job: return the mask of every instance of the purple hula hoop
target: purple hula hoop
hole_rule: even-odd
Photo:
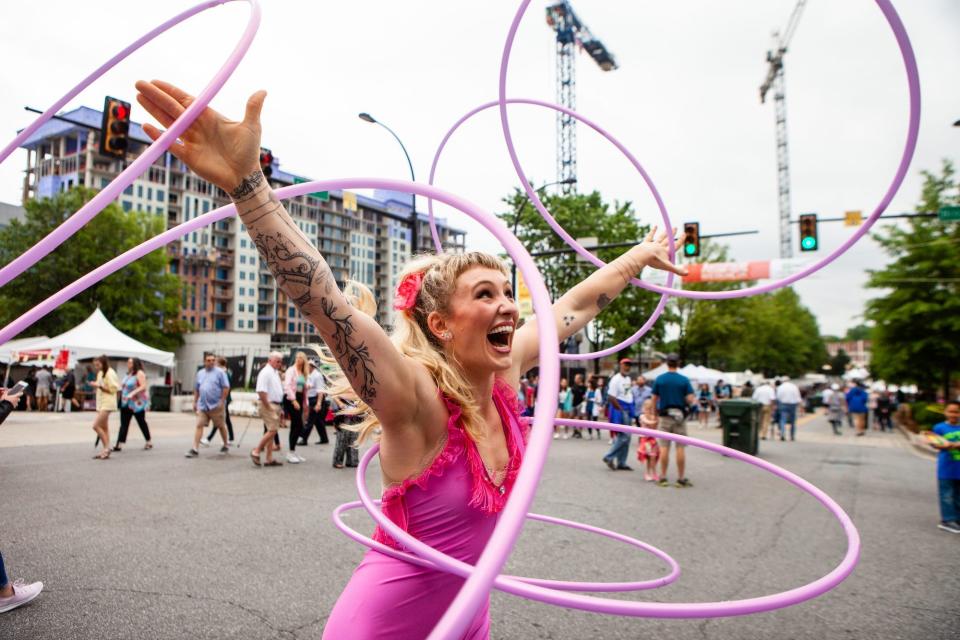
[[[788,285],[816,272],[836,259],[867,233],[887,207],[902,183],[910,164],[916,147],[919,127],[920,109],[919,77],[914,53],[904,26],[890,0],[874,0],[889,24],[899,47],[905,68],[909,94],[909,118],[908,131],[901,159],[894,177],[880,202],[865,222],[848,240],[826,257],[794,274],[777,281],[744,289],[717,292],[687,291],[647,283],[635,278],[631,279],[632,284],[653,291],[679,297],[698,299],[731,299],[769,292]],[[499,101],[502,129],[512,163],[525,191],[537,210],[558,235],[581,256],[597,266],[606,264],[586,250],[560,226],[543,205],[535,191],[530,186],[527,177],[520,164],[511,135],[506,106],[509,101],[506,96],[506,82],[511,51],[518,27],[531,1],[522,0],[509,30],[502,55],[499,82]]]
[[[656,430],[583,420],[555,419],[553,423],[581,428],[595,427],[670,440],[722,454],[753,465],[793,484],[819,501],[840,523],[848,542],[847,550],[839,565],[826,575],[806,585],[773,595],[731,601],[688,603],[667,603],[635,602],[580,595],[543,587],[531,580],[499,576],[491,583],[500,590],[548,604],[601,613],[631,616],[675,619],[741,616],[787,607],[819,596],[843,581],[857,565],[860,549],[860,537],[852,521],[843,509],[823,491],[795,474],[764,460],[730,448],[689,437]],[[418,556],[413,562],[461,576],[470,575],[471,567],[419,541],[399,527],[377,509],[377,502],[370,497],[365,486],[364,473],[378,447],[374,447],[364,455],[358,468],[356,482],[361,503],[375,521],[392,537]],[[356,503],[346,503],[334,511],[334,521],[348,536],[378,550],[388,549],[395,558],[410,559],[407,554],[400,553],[353,532],[339,522],[339,515],[344,511],[355,507]],[[595,527],[570,523],[576,528],[596,532],[603,532]],[[572,587],[578,583],[564,583]]]
[[[238,43],[216,75],[184,113],[126,169],[79,210],[31,248],[0,269],[0,286],[5,285],[59,246],[117,197],[121,191],[147,170],[153,163],[197,117],[222,87],[239,64],[249,47],[259,27],[261,11],[257,0],[242,0],[249,4],[251,11],[248,23]],[[210,0],[180,13],[142,36],[93,72],[57,101],[9,143],[0,154],[0,163],[15,149],[63,106],[90,84],[132,53],[170,28],[207,9],[238,0]]]
[[[629,161],[640,174],[650,190],[658,206],[665,229],[671,229],[669,215],[663,200],[653,181],[636,158],[618,139],[591,120],[574,111],[562,106],[534,99],[506,99],[507,104],[526,104],[548,108],[568,115],[588,125],[614,145]],[[652,313],[641,327],[632,335],[617,345],[595,352],[571,354],[564,353],[560,354],[560,360],[581,361],[603,357],[616,353],[640,340],[657,321],[665,309],[668,298],[667,294],[663,293]],[[474,108],[459,119],[448,131],[435,152],[429,176],[429,184],[434,184],[435,175],[440,157],[449,139],[460,126],[479,112],[499,105],[499,101],[491,101]],[[443,251],[436,225],[432,200],[428,199],[428,215],[431,232],[437,252]],[[673,236],[669,235],[670,255],[673,259],[675,249]],[[671,286],[675,276],[671,271],[667,276],[667,287]]]
[[[629,536],[586,524],[539,514],[527,513],[528,519],[554,524],[601,535],[644,550],[665,561],[671,569],[668,575],[653,580],[624,582],[586,582],[551,580],[503,575],[497,577],[493,585],[504,592],[519,595],[512,588],[513,583],[520,582],[562,591],[617,592],[638,591],[662,587],[673,583],[680,576],[680,568],[674,559],[658,548]],[[385,555],[427,568],[443,571],[442,567],[412,554],[399,551],[361,534],[349,527],[341,517],[347,511],[366,506],[363,501],[354,501],[337,506],[332,515],[335,526],[348,537]],[[380,501],[371,499],[367,489],[361,478],[380,446],[375,445],[363,457],[358,468],[358,483],[361,494],[369,498],[375,514]],[[450,572],[466,578],[473,567],[450,557]]]

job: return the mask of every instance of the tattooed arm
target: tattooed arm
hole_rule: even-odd
[[[552,310],[559,338],[561,342],[580,330],[622,292],[631,278],[638,275],[645,265],[683,275],[687,269],[671,264],[668,255],[668,240],[665,233],[655,237],[656,227],[647,234],[645,240],[595,272],[571,289],[552,305]],[[536,365],[539,355],[539,338],[536,322],[527,322],[517,333],[513,342],[514,368],[518,376]]]
[[[368,403],[384,425],[409,425],[415,423],[421,399],[435,398],[435,389],[427,372],[401,355],[374,319],[352,308],[337,286],[331,270],[319,252],[296,225],[270,188],[259,167],[260,129],[259,117],[265,93],[259,91],[249,99],[244,121],[230,121],[208,107],[181,137],[182,144],[173,144],[169,150],[199,175],[229,193],[250,236],[283,292],[315,326],[337,360],[358,396]],[[169,126],[194,99],[168,82],[137,82],[139,102],[164,126]],[[144,131],[154,140],[161,135],[160,129],[144,124]]]

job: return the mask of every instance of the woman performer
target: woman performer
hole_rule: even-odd
[[[537,364],[539,346],[537,322],[529,322],[516,332],[518,314],[507,270],[497,257],[477,252],[417,256],[403,269],[394,306],[398,311],[394,335],[389,337],[374,319],[349,307],[322,255],[292,220],[260,171],[260,113],[265,95],[261,90],[249,98],[243,122],[230,121],[208,107],[169,151],[232,197],[245,228],[286,295],[315,326],[339,363],[369,416],[359,427],[361,439],[380,427],[380,465],[384,477],[383,510],[390,519],[422,541],[465,562],[475,564],[496,523],[516,477],[524,450],[524,434],[516,412],[515,393],[521,374]],[[424,638],[448,607],[464,581],[459,577],[415,566],[369,550],[327,619],[324,638]],[[684,273],[669,262],[666,236],[648,238],[567,292],[552,308],[561,341],[579,331],[646,266]],[[169,126],[194,98],[166,82],[137,82],[139,103],[165,126]],[[472,620],[465,638],[489,637],[489,604]],[[374,537],[396,547],[396,543],[380,529]],[[143,128],[153,140],[162,132],[149,124]]]

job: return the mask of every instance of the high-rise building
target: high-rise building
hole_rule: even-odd
[[[169,269],[183,281],[181,318],[197,331],[270,332],[273,345],[299,344],[316,340],[315,330],[280,290],[237,217],[230,218],[190,233],[168,245]],[[355,278],[371,288],[379,303],[377,320],[386,327],[393,324],[392,300],[398,272],[411,254],[410,199],[407,194],[377,191],[372,198],[348,192],[333,191],[305,195],[285,201],[292,219],[323,254],[339,283]],[[98,153],[101,112],[83,106],[47,122],[21,146],[27,150],[27,164],[23,186],[23,200],[49,197],[78,185],[101,190],[124,169],[125,161]],[[137,210],[165,217],[168,229],[231,202],[225,192],[194,174],[170,153],[164,153],[147,171],[126,188],[117,201],[124,210]],[[464,250],[465,232],[436,220],[443,246],[453,250]],[[139,124],[131,121],[127,161],[132,161],[151,143]],[[275,188],[310,180],[282,169],[275,157],[270,182]],[[426,215],[417,215],[420,247],[433,247]]]

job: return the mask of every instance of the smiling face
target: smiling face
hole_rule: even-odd
[[[428,322],[431,332],[441,340],[446,348],[465,370],[481,373],[507,370],[512,364],[511,353],[512,341],[518,318],[518,311],[508,277],[502,272],[496,269],[478,266],[464,271],[457,280],[455,289],[445,313],[431,312]]]

